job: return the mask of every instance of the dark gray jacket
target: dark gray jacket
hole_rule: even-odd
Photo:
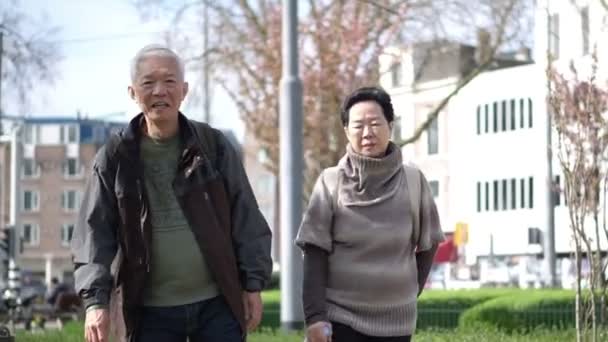
[[[270,254],[271,232],[259,209],[238,154],[221,132],[204,124],[190,120],[179,114],[180,134],[183,147],[177,173],[173,183],[174,191],[216,282],[242,327],[246,332],[242,301],[242,290],[261,291],[269,282],[272,266]],[[132,338],[139,321],[137,314],[150,265],[151,245],[151,228],[139,149],[141,135],[140,128],[144,117],[141,113],[121,133],[114,136],[97,154],[87,186],[71,245],[75,267],[75,288],[87,306],[98,304],[109,304],[111,295],[118,295],[128,339]]]

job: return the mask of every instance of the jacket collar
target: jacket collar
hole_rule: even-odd
[[[143,113],[140,113],[131,120],[126,128],[121,133],[122,142],[118,151],[129,159],[136,160],[140,158],[140,145],[142,134],[142,127],[145,123],[145,117]],[[200,144],[195,133],[195,129],[190,121],[183,113],[179,112],[178,114],[180,142],[182,142],[183,154],[184,154],[188,151],[200,152]]]

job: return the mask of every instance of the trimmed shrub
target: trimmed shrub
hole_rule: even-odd
[[[261,293],[264,305],[264,313],[262,319],[261,326],[268,328],[280,328],[280,305],[281,295],[279,290],[268,290]]]
[[[494,327],[509,332],[519,331],[524,332],[539,328],[554,328],[561,329],[574,327],[574,292],[562,290],[536,290],[514,295],[499,297],[477,305],[463,313],[460,318],[459,325],[460,329],[476,329],[480,327]]]
[[[426,290],[418,300],[418,312],[417,329],[440,328],[454,328],[458,327],[461,314],[472,307],[495,298],[523,293],[524,290],[508,288],[502,289],[486,289],[464,290]]]
[[[279,289],[280,285],[280,272],[274,272],[271,274],[271,278],[266,290],[275,290]]]

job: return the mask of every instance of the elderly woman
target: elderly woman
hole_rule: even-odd
[[[304,251],[303,302],[309,342],[400,342],[410,341],[416,325],[416,303],[426,281],[438,244],[443,238],[436,207],[426,179],[418,169],[403,164],[401,150],[390,139],[394,116],[390,97],[382,88],[366,87],[354,91],[344,102],[341,113],[342,122],[349,143],[345,155],[336,166],[324,170],[319,177],[314,188],[295,243]]]

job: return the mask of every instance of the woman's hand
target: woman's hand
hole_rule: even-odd
[[[313,324],[307,327],[306,334],[307,338],[307,342],[331,342],[331,324],[327,322],[320,321]]]

